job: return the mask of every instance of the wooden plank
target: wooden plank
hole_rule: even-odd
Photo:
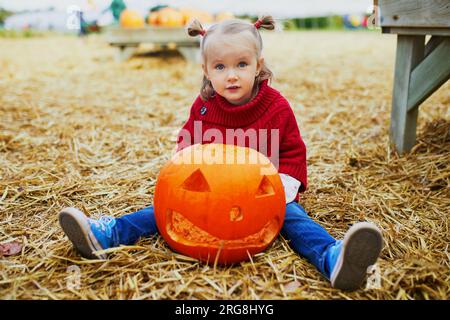
[[[410,84],[410,76],[411,72],[420,62],[423,58],[425,45],[425,36],[420,36],[398,35],[395,69],[393,94],[392,103],[390,131],[391,142],[395,144],[398,152],[402,153],[411,149],[415,143],[418,108],[414,109],[409,112],[407,108]]]
[[[131,46],[138,47],[140,43],[151,43],[155,45],[165,46],[173,44],[174,49],[175,48],[179,47],[198,48],[200,44],[189,42],[170,42],[164,41],[160,42],[154,41],[142,41],[140,42],[131,42],[133,43],[127,42],[120,42],[110,43],[110,45],[114,47]]]
[[[382,27],[382,33],[400,34],[407,35],[427,35],[446,36],[450,36],[450,29],[445,27],[390,27]]]
[[[378,0],[379,5],[381,27],[431,27],[450,28],[450,2],[447,0]]]
[[[145,42],[158,43],[171,43],[169,42],[178,43],[186,43],[199,44],[200,40],[199,37],[192,37],[188,36],[184,28],[153,27],[147,27],[135,29],[129,29],[117,27],[113,27],[106,30],[105,32],[107,41],[111,44],[137,44]]]
[[[414,69],[411,75],[409,86],[408,112],[412,112],[413,109],[416,108],[426,99],[450,78],[450,37],[447,37]]]

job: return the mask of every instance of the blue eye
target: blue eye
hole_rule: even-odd
[[[243,68],[247,66],[248,64],[245,62],[241,62],[237,65],[242,68]]]
[[[215,69],[219,70],[223,70],[225,66],[222,64],[217,64],[215,67]]]

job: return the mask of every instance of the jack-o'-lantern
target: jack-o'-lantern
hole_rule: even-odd
[[[253,255],[264,250],[279,234],[284,220],[285,210],[285,198],[283,185],[276,169],[267,157],[253,149],[231,145],[215,144],[196,144],[180,151],[161,169],[156,185],[154,197],[154,206],[156,222],[160,233],[171,248],[178,252],[208,263],[229,264],[247,260]]]
[[[131,9],[126,9],[121,13],[120,18],[120,26],[126,28],[141,28],[145,27],[145,23],[144,19],[139,12],[136,11]]]

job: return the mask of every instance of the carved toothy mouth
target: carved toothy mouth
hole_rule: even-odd
[[[179,212],[168,210],[167,213],[167,219],[166,230],[169,236],[175,241],[191,246],[203,246],[220,248],[224,246],[235,249],[241,247],[255,246],[256,247],[266,246],[273,240],[274,236],[278,231],[278,219],[275,218],[268,222],[257,232],[240,239],[228,240],[230,239],[221,239],[208,233],[204,230],[196,226],[181,214]]]

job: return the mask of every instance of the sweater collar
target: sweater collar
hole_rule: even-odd
[[[208,103],[211,110],[212,111],[205,114],[204,120],[220,124],[231,127],[243,127],[254,122],[262,116],[267,110],[272,102],[279,94],[279,93],[268,85],[268,80],[265,80],[260,83],[260,87],[258,93],[252,100],[245,104],[241,105],[234,105],[230,103],[223,97],[217,94],[212,98],[208,100],[207,105]]]

